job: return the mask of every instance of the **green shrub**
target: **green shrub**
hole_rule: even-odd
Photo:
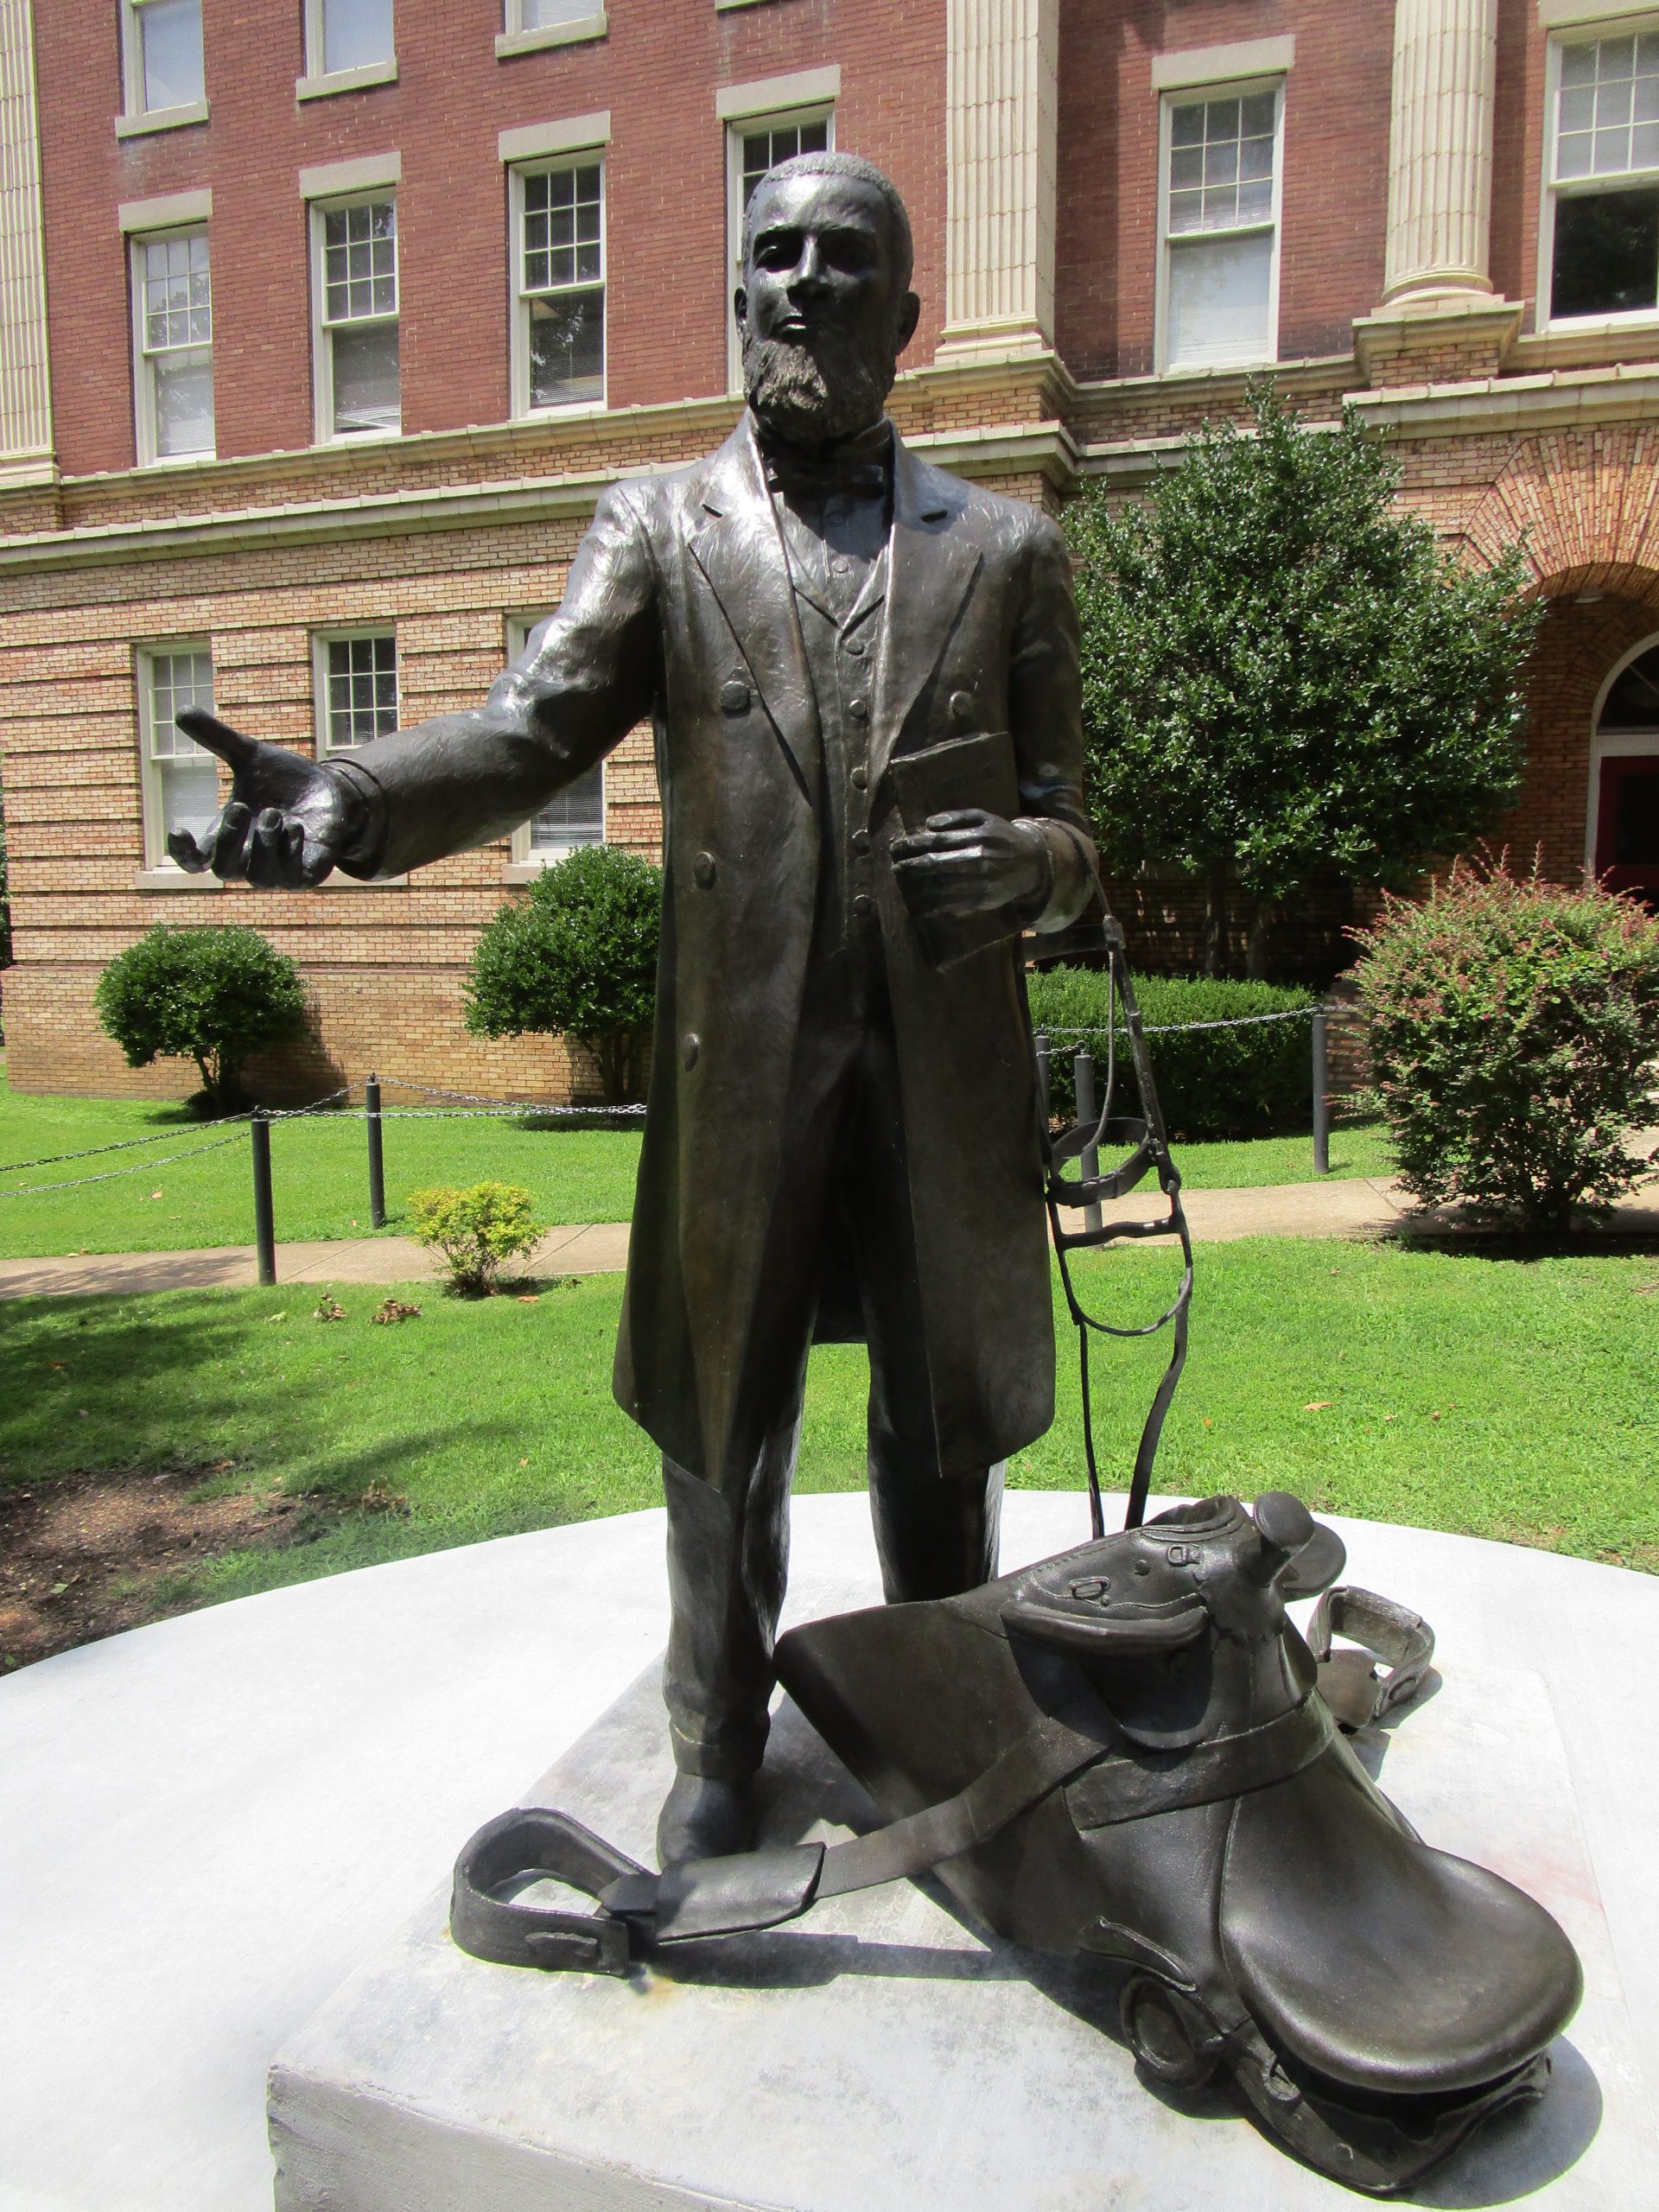
[[[1166,1122],[1173,1137],[1191,1141],[1251,1137],[1295,1126],[1311,1117],[1310,1026],[1306,1020],[1277,1020],[1233,1029],[1175,1030],[1173,1025],[1237,1020],[1241,1016],[1285,1013],[1318,1003],[1309,991],[1255,982],[1147,976],[1133,979],[1137,1001],[1148,1036],[1149,1052]],[[1051,1102],[1054,1113],[1070,1116],[1076,1110],[1071,1056],[1086,1041],[1096,1054],[1098,1088],[1103,1080],[1108,1013],[1107,971],[1060,966],[1028,976],[1033,1026],[1051,1034]],[[1127,1031],[1119,1039],[1120,1068],[1127,1045]],[[1065,1032],[1097,1031],[1088,1039]]]
[[[1631,1129],[1650,1116],[1659,1036],[1659,922],[1590,882],[1574,890],[1512,875],[1503,864],[1476,868],[1459,863],[1419,903],[1390,897],[1377,924],[1360,938],[1365,952],[1356,975],[1363,995],[1374,1083],[1392,1131],[1402,1182],[1416,1198],[1534,1230],[1565,1229],[1575,1210],[1602,1212],[1645,1171],[1627,1148]]]
[[[466,1025],[474,1033],[492,1038],[531,1033],[569,1034],[595,1055],[607,1104],[639,1096],[643,1041],[653,1016],[663,873],[648,861],[614,847],[598,845],[578,849],[538,878],[524,898],[502,907],[485,928],[474,950],[467,992]]]
[[[441,1254],[448,1268],[452,1288],[464,1295],[484,1295],[491,1290],[502,1263],[532,1251],[543,1232],[543,1226],[534,1219],[532,1193],[519,1186],[486,1180],[468,1187],[435,1186],[411,1194],[407,1203],[413,1236],[421,1244]]]
[[[183,927],[156,925],[107,965],[95,987],[95,1007],[101,1025],[121,1047],[130,1066],[146,1066],[162,1056],[194,1058],[208,1104],[216,1111],[228,1110],[240,1101],[239,1071],[248,1055],[291,1037],[305,1025],[306,1006],[296,964],[251,927],[208,925]]]

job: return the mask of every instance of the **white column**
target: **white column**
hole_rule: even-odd
[[[1057,183],[1056,152],[1058,0],[947,0],[947,180],[945,349],[949,353],[1015,354],[1044,351],[1052,344]]]
[[[1389,303],[1423,295],[1491,291],[1489,267],[1497,0],[1395,0],[1384,298]]]
[[[0,0],[0,486],[49,477],[53,452],[41,189],[40,146],[30,0]]]

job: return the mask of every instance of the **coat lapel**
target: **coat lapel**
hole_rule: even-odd
[[[879,777],[895,747],[917,696],[936,667],[982,563],[982,550],[963,530],[948,527],[952,507],[947,499],[935,494],[924,472],[895,432],[893,517],[889,556],[884,641],[875,688],[873,777]]]
[[[759,698],[791,762],[797,781],[810,804],[817,804],[821,741],[817,710],[783,541],[747,416],[709,465],[700,496],[700,517],[687,516],[687,545],[730,625]]]

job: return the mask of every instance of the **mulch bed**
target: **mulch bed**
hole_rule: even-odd
[[[176,1471],[79,1474],[0,1490],[0,1672],[187,1609],[195,1601],[176,1580],[217,1554],[253,1548],[279,1548],[318,1533],[318,1518],[340,1510],[330,1502],[258,1491],[203,1491],[204,1480],[225,1471],[196,1467]]]

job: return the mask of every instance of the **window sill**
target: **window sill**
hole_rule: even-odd
[[[334,450],[393,442],[403,437],[401,425],[396,429],[340,433],[327,431],[320,434],[315,442],[315,447]]]
[[[511,887],[535,883],[550,868],[559,865],[575,852],[592,849],[589,843],[572,845],[561,850],[547,849],[541,856],[525,860],[513,860],[507,862],[503,870],[503,882]]]
[[[304,102],[397,82],[398,73],[396,57],[346,70],[302,76],[296,80],[296,100]]]
[[[514,421],[531,423],[565,422],[602,418],[608,410],[607,401],[599,400],[525,407],[515,412]]]
[[[528,53],[597,40],[608,35],[608,16],[603,10],[556,24],[497,35],[493,48],[498,60],[506,60]]]
[[[714,0],[715,12],[725,12],[758,5],[772,4],[772,0]]]
[[[171,863],[143,868],[134,879],[134,889],[143,892],[219,892],[226,887],[223,881],[211,873],[192,874]]]
[[[1618,313],[1557,317],[1545,323],[1535,335],[1544,339],[1564,340],[1578,337],[1593,338],[1659,328],[1659,308]]]
[[[375,892],[407,887],[410,880],[407,874],[381,879],[365,880],[346,874],[336,868],[313,888],[325,893],[336,892]]]
[[[204,449],[194,453],[167,455],[141,456],[136,463],[136,472],[147,474],[175,471],[197,466],[213,463],[218,458],[214,449]]]
[[[1158,373],[1161,379],[1198,380],[1208,377],[1232,377],[1274,367],[1279,365],[1276,354],[1184,364],[1166,364]]]
[[[204,124],[209,120],[209,103],[205,99],[180,106],[118,117],[114,119],[114,135],[120,140]]]

